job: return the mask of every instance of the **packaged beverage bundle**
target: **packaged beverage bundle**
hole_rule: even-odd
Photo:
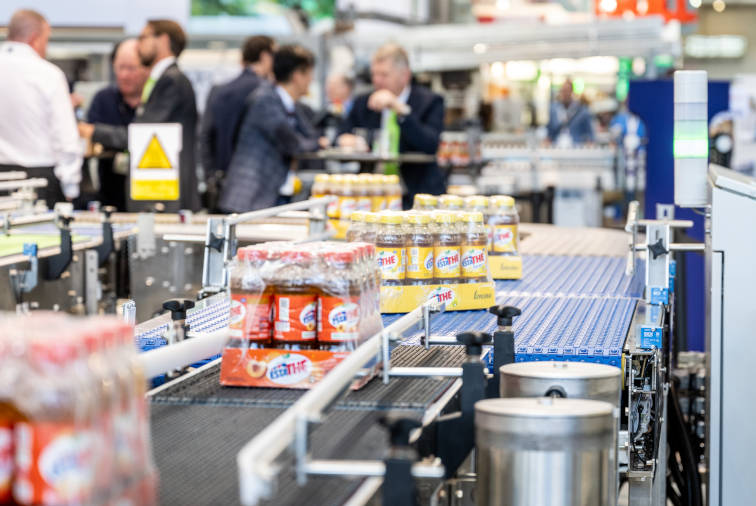
[[[407,259],[406,277],[408,285],[429,285],[434,283],[434,229],[431,222],[431,216],[426,213],[407,213],[408,219],[406,255]]]
[[[266,253],[266,260],[260,264],[251,264],[262,284],[256,292],[272,294],[272,339],[265,343],[255,343],[252,339],[230,340],[224,350],[221,367],[221,383],[225,385],[297,388],[310,388],[364,340],[381,330],[378,293],[380,282],[374,245],[360,242],[343,243],[327,242],[316,242],[303,245],[288,243],[266,243],[247,248]],[[367,382],[375,371],[374,363],[367,374],[358,382],[359,386]],[[248,252],[239,251],[242,256],[249,256]]]
[[[77,319],[56,313],[37,312],[32,315],[0,317],[0,372],[0,427],[6,437],[0,440],[0,499],[17,505],[102,504],[155,504],[156,473],[151,454],[144,377],[136,366],[133,329],[119,319],[102,317]]]
[[[436,239],[434,247],[434,259],[435,263],[434,272],[435,279],[440,283],[459,283],[461,279],[461,259],[462,237],[460,230],[458,217],[455,213],[444,211],[437,211],[434,217],[436,225]]]
[[[346,236],[346,240],[349,242],[360,241],[365,229],[365,218],[366,212],[358,210],[353,212],[351,216],[349,229],[347,231]]]
[[[494,196],[491,199],[492,212],[488,222],[492,232],[492,246],[490,250],[490,255],[501,256],[514,256],[518,255],[519,249],[519,237],[518,233],[519,223],[519,216],[516,209],[514,199],[509,196]]]
[[[439,208],[443,210],[459,211],[463,209],[464,205],[464,199],[460,196],[456,195],[444,194],[446,195],[441,195],[438,199]]]
[[[377,261],[381,271],[383,286],[404,285],[406,270],[405,248],[406,244],[406,236],[401,212],[385,211],[380,215],[380,224],[376,237],[376,249]]]

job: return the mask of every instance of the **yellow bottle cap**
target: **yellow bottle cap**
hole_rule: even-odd
[[[431,222],[431,218],[428,214],[420,212],[410,212],[405,214],[407,214],[408,222],[412,224],[428,224]]]
[[[510,196],[498,195],[491,198],[492,203],[496,207],[514,207],[515,203],[515,199]]]
[[[399,176],[395,174],[393,175],[388,175],[388,181],[393,184],[399,184],[400,182]]]
[[[439,201],[442,207],[457,207],[461,208],[465,202],[461,196],[445,194],[440,196]]]
[[[381,220],[380,219],[379,213],[373,212],[363,212],[364,217],[364,221],[367,223],[377,223]]]
[[[385,224],[402,224],[403,218],[401,213],[394,211],[382,211],[380,214],[380,223]]]
[[[470,196],[465,199],[465,204],[466,208],[471,209],[480,208],[484,208],[489,206],[489,199],[484,196],[474,195],[476,196]]]
[[[350,220],[353,222],[361,222],[365,221],[365,212],[363,211],[353,211],[350,216]]]
[[[344,181],[344,176],[340,174],[335,174],[330,177],[330,182],[337,185],[343,183]]]
[[[450,224],[456,222],[456,218],[455,214],[450,212],[445,211],[441,211],[434,214],[434,221],[437,223]]]
[[[479,211],[474,211],[472,212],[468,212],[462,213],[464,221],[468,223],[483,223],[484,220],[483,213]]]
[[[323,183],[328,182],[330,178],[329,174],[325,174],[321,173],[315,175],[314,181],[319,183]]]

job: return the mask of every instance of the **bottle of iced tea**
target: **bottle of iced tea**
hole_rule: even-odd
[[[515,205],[514,199],[509,196],[496,196],[491,198],[492,212],[489,222],[493,234],[491,255],[508,256],[513,256],[518,254],[519,248],[519,238],[518,234],[519,218]]]
[[[327,205],[327,215],[329,219],[340,219],[340,211],[342,196],[344,188],[344,180],[342,175],[338,174],[335,174],[329,177],[328,194],[338,196],[338,198]]]
[[[330,194],[329,181],[329,174],[316,174],[315,176],[313,185],[311,189],[311,194],[312,198],[318,198],[326,196]]]
[[[458,211],[463,209],[464,205],[464,200],[461,196],[455,195],[446,194],[440,196],[438,200],[440,209],[454,211]]]
[[[434,274],[435,282],[443,284],[454,283],[460,283],[461,271],[460,263],[462,239],[457,223],[457,219],[454,213],[447,211],[439,211],[435,214],[436,232],[436,238],[434,246],[434,263],[435,261]]]
[[[380,217],[380,226],[376,238],[376,249],[377,261],[381,271],[382,285],[391,286],[404,285],[406,270],[405,258],[406,236],[402,221],[401,213],[390,211],[383,211]]]
[[[395,175],[389,175],[383,176],[384,180],[384,185],[387,190],[387,209],[393,211],[402,211],[402,192],[400,180],[398,175],[394,174]]]
[[[379,213],[369,212],[371,213],[364,213],[364,221],[362,234],[360,240],[367,243],[375,244],[380,221],[380,217]]]
[[[320,285],[320,296],[318,300],[318,342],[323,349],[329,349],[333,351],[347,351],[355,348],[358,340],[361,321],[361,315],[362,285],[360,281],[355,252],[348,249],[327,252],[324,256],[324,266],[327,270],[329,276],[324,276]]]
[[[341,220],[349,220],[352,212],[356,210],[357,206],[357,195],[356,190],[357,176],[352,174],[343,176],[343,181],[339,207],[339,216]]]
[[[276,271],[273,289],[274,297],[274,343],[278,348],[294,350],[312,349],[316,347],[317,307],[317,288],[312,284],[314,256],[310,251],[289,250],[282,253],[279,267]]]
[[[358,210],[353,212],[352,213],[350,219],[350,225],[347,231],[346,236],[347,242],[360,241],[365,230],[365,212]]]
[[[368,174],[361,174],[356,177],[355,191],[356,197],[356,210],[364,212],[372,212],[372,193],[369,185]]]
[[[379,212],[385,210],[387,201],[382,182],[381,176],[376,174],[367,174],[368,185],[368,189],[371,199],[371,208],[372,212]]]
[[[470,283],[486,282],[488,278],[487,241],[488,237],[487,228],[484,223],[483,214],[477,211],[463,213],[464,220],[463,224],[462,255],[461,267],[463,282]]]
[[[271,289],[263,279],[263,266],[267,259],[268,254],[266,250],[254,246],[238,249],[236,261],[230,272],[229,279],[231,294],[231,308],[230,321],[231,337],[239,340],[240,347],[263,348],[270,345],[272,297]]]
[[[434,272],[434,236],[431,224],[431,218],[429,214],[418,212],[408,212],[407,247],[407,271],[406,276],[408,285],[426,285],[433,284]]]

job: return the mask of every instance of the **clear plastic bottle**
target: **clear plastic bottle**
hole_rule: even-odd
[[[343,176],[340,196],[339,209],[339,218],[343,221],[349,220],[352,213],[357,209],[357,199],[356,186],[357,179],[356,175],[351,174]]]
[[[367,243],[375,244],[380,221],[380,214],[372,212],[370,213],[364,213],[364,220],[363,231],[360,240]]]
[[[337,174],[330,176],[328,188],[329,195],[333,195],[339,197],[327,205],[327,215],[329,219],[336,220],[340,219],[340,210],[342,197],[344,186],[344,180],[342,175]]]
[[[376,238],[376,252],[378,265],[380,266],[382,278],[382,285],[389,286],[405,285],[406,263],[405,256],[406,236],[401,213],[390,211],[383,211],[380,217],[380,225]]]
[[[443,210],[458,211],[462,210],[464,206],[464,200],[461,196],[455,195],[445,194],[440,196],[438,200],[439,208]]]
[[[395,175],[388,175],[384,176],[384,186],[386,187],[387,201],[387,209],[391,211],[402,211],[402,191],[399,176],[394,174]]]
[[[492,246],[490,254],[497,256],[513,256],[518,255],[519,249],[519,236],[518,232],[519,224],[519,216],[516,209],[514,199],[509,196],[495,196],[491,198],[492,212],[489,222],[492,232]]]
[[[231,294],[231,308],[230,323],[231,337],[238,341],[239,347],[265,348],[270,345],[271,325],[272,293],[271,288],[265,282],[263,278],[263,266],[267,259],[267,252],[261,248],[251,246],[237,250],[237,258],[229,272],[229,282]]]
[[[461,251],[462,239],[457,222],[457,218],[454,213],[446,211],[438,211],[434,216],[436,227],[436,236],[434,246],[434,277],[436,283],[447,284],[459,283],[461,278]]]
[[[314,254],[308,251],[289,250],[282,253],[280,265],[276,271],[273,289],[274,297],[274,344],[279,348],[292,350],[313,349],[317,347],[317,305],[318,291],[313,282],[313,272]]]
[[[322,174],[316,174],[315,176],[313,185],[311,189],[311,194],[312,198],[318,198],[326,196],[330,194],[330,176],[327,174],[320,173]]]
[[[414,198],[413,209],[423,211],[432,211],[436,209],[438,205],[438,197],[433,195],[425,194],[416,194]]]
[[[373,174],[367,174],[368,185],[368,189],[371,199],[371,208],[372,212],[379,212],[385,210],[387,201],[383,186],[381,175]]]
[[[350,225],[346,235],[347,242],[360,241],[365,231],[365,212],[357,210],[357,211],[352,212],[350,219]]]
[[[347,351],[355,348],[359,338],[359,331],[361,320],[361,312],[362,286],[355,252],[345,249],[328,252],[324,255],[324,266],[329,274],[323,277],[319,287],[321,292],[318,301],[318,343],[322,349],[329,349],[333,351]]]
[[[466,283],[474,283],[487,282],[488,276],[487,241],[488,237],[487,228],[484,223],[483,214],[477,211],[463,213],[463,228],[461,266],[462,280]]]
[[[364,212],[372,212],[372,194],[369,184],[369,179],[367,174],[361,174],[356,177],[355,192],[357,200],[356,201],[356,210]]]
[[[434,237],[430,214],[418,212],[416,213],[407,213],[408,218],[407,239],[407,271],[406,276],[408,285],[428,285],[434,283]]]
[[[493,236],[491,227],[488,227],[491,213],[490,204],[490,200],[488,197],[477,195],[470,196],[465,199],[465,209],[469,211],[475,211],[483,213],[483,219],[484,223],[487,227],[487,248],[490,252],[492,241]]]

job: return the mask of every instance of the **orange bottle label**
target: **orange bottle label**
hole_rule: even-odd
[[[95,450],[96,442],[93,434],[69,423],[34,423],[18,422],[14,428],[15,460],[15,475],[13,487],[13,497],[18,504],[89,504],[92,495],[96,469]]]
[[[248,339],[255,340],[265,340],[269,339],[271,326],[270,318],[272,302],[272,296],[268,293],[264,293],[259,295],[251,294],[241,294],[231,293],[230,318],[230,329],[232,337],[241,338],[244,336]]]
[[[350,297],[346,298],[326,295],[318,298],[318,341],[356,341],[359,337],[359,330],[361,310],[358,297]]]
[[[487,252],[485,246],[462,246],[462,257],[461,266],[462,276],[466,278],[477,278],[487,276]]]
[[[0,503],[5,503],[10,502],[11,494],[11,488],[13,472],[13,425],[0,420]]]
[[[311,295],[276,295],[274,299],[275,322],[274,327],[274,339],[281,341],[293,341],[316,340],[317,312],[317,295]]]
[[[434,256],[433,247],[407,247],[407,279],[429,279],[433,278],[434,266]]]
[[[435,270],[435,277],[442,279],[456,278],[460,277],[460,246],[438,246],[434,248]]]

